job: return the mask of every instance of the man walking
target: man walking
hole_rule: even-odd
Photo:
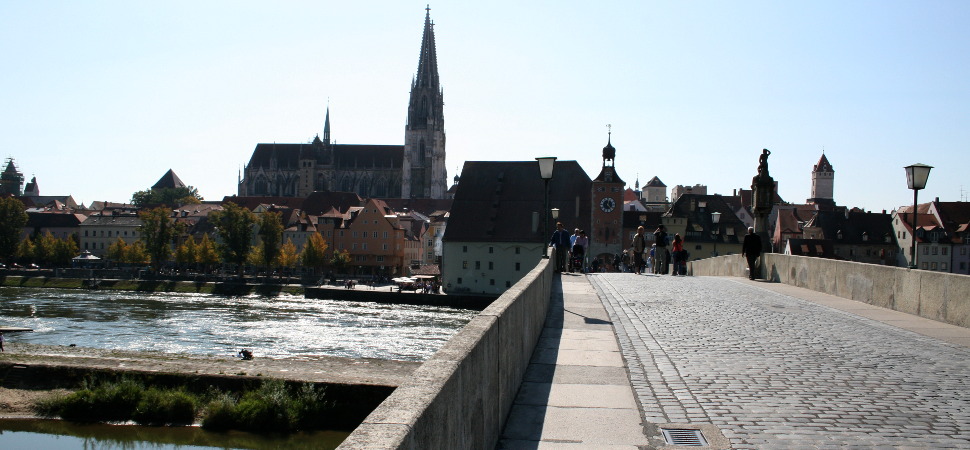
[[[646,239],[644,235],[644,226],[639,226],[636,233],[633,238],[632,244],[634,272],[638,275],[642,273],[644,264],[643,259],[643,254],[646,249]]]
[[[748,232],[743,241],[742,248],[742,255],[746,257],[749,269],[749,280],[756,280],[757,268],[757,260],[762,251],[762,246],[761,237],[755,234],[753,227],[749,227]]]
[[[667,244],[667,234],[665,230],[665,226],[660,224],[654,233],[655,239],[655,261],[656,265],[654,269],[654,273],[659,274],[666,274],[668,270],[669,261],[667,257],[667,252],[666,248]]]
[[[556,226],[557,228],[551,237],[549,244],[555,248],[556,258],[555,272],[560,273],[566,270],[566,264],[570,247],[570,236],[567,230],[565,230],[561,222],[557,222]]]

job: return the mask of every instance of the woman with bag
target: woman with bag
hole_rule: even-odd
[[[681,265],[686,263],[683,261],[684,255],[683,241],[678,232],[674,237],[672,245],[672,254],[673,264],[672,275],[677,276],[681,271]]]

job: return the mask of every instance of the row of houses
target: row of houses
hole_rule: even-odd
[[[357,194],[344,192],[316,192],[305,198],[225,197],[222,201],[183,205],[171,210],[171,217],[184,231],[174,246],[192,237],[198,241],[205,234],[218,241],[217,231],[209,219],[210,214],[223,210],[223,205],[232,202],[258,214],[273,212],[280,213],[284,227],[282,242],[292,241],[298,252],[302,251],[311,234],[318,233],[328,242],[328,253],[348,251],[351,259],[351,270],[357,275],[402,275],[421,267],[436,266],[441,256],[442,238],[447,225],[450,200],[427,200],[413,202],[419,209],[409,208],[411,202],[399,201],[396,209],[383,200],[361,198]],[[139,240],[142,222],[138,215],[139,209],[131,205],[98,201],[89,208],[68,206],[64,199],[56,199],[38,206],[38,198],[25,199],[30,204],[27,209],[28,221],[22,232],[22,238],[48,233],[60,239],[76,236],[81,251],[87,251],[96,256],[104,256],[110,246],[120,240],[130,244]]]

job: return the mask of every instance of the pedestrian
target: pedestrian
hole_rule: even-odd
[[[561,222],[557,222],[556,226],[556,230],[551,237],[549,244],[555,248],[556,263],[555,266],[555,272],[560,273],[566,270],[566,266],[570,245],[570,237],[567,230],[563,226]]]
[[[673,264],[672,275],[676,276],[677,275],[682,274],[681,267],[685,262],[683,256],[684,252],[683,241],[679,233],[675,233],[674,239],[673,239],[671,252],[673,259]]]
[[[757,261],[762,251],[762,246],[761,237],[755,234],[753,227],[749,227],[747,235],[745,235],[742,246],[742,255],[746,257],[749,269],[749,280],[756,280],[757,268]]]
[[[644,233],[644,226],[639,226],[633,238],[632,246],[633,256],[634,273],[638,275],[642,274],[644,263],[643,258],[643,254],[646,248],[646,239]]]
[[[656,266],[657,268],[656,259],[656,245],[654,242],[651,246],[648,257],[648,266],[650,269],[650,273],[656,273]]]
[[[666,246],[667,248],[667,234],[665,230],[665,226],[662,223],[654,232],[656,248],[655,251],[655,273],[660,274],[667,274],[669,262]]]
[[[575,240],[572,249],[572,256],[574,259],[579,261],[580,271],[585,273],[585,260],[589,243],[589,240],[584,230],[579,230],[579,234]]]
[[[0,332],[0,352],[4,352],[4,337],[2,332]]]

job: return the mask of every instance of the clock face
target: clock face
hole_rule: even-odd
[[[601,210],[607,213],[613,211],[616,206],[616,202],[612,198],[606,197],[601,200],[600,205]]]

